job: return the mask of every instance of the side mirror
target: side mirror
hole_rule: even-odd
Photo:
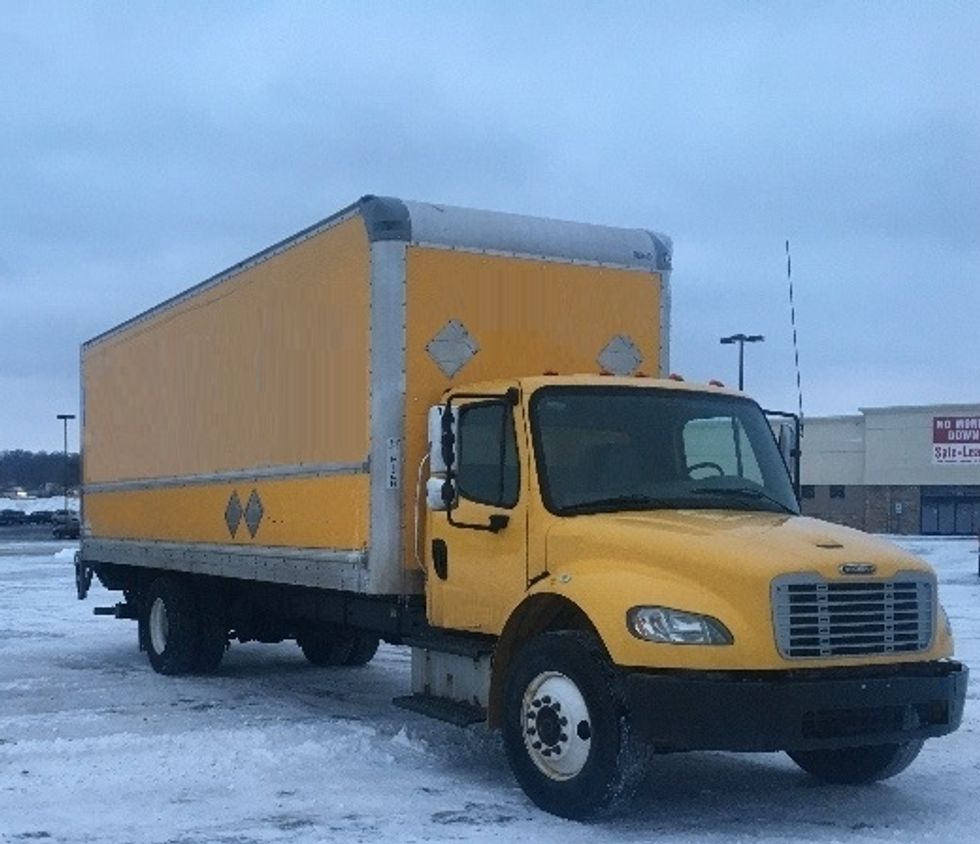
[[[798,448],[796,428],[794,423],[787,421],[776,422],[776,438],[779,450],[788,469],[796,482],[795,472],[797,464]]]
[[[447,408],[443,405],[438,405],[430,408],[428,416],[428,437],[431,475],[445,475],[455,462],[456,424],[456,415],[450,410],[447,414]]]
[[[433,511],[445,511],[455,506],[456,498],[455,485],[449,476],[456,459],[455,449],[456,439],[456,415],[444,405],[438,405],[430,408],[428,416],[428,432],[430,465],[429,470],[430,475],[426,484],[426,498],[429,509]]]

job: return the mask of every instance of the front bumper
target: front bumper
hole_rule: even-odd
[[[813,669],[766,672],[723,672],[677,671],[658,673],[633,671],[623,675],[632,734],[663,749],[761,751],[811,749],[894,743],[943,735],[954,731],[961,723],[968,678],[967,666],[950,661],[839,669]]]

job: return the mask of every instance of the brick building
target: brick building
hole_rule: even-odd
[[[803,513],[872,532],[937,535],[977,535],[980,531],[980,404],[942,405],[861,409],[858,415],[806,419],[801,473]]]

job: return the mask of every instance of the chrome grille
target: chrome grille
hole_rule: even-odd
[[[772,582],[772,602],[776,639],[780,653],[786,658],[812,658],[887,654],[925,650],[930,646],[934,622],[935,592],[933,580],[928,576],[916,573],[902,573],[887,581],[878,580],[842,581],[825,579],[817,575],[794,574],[778,578]]]

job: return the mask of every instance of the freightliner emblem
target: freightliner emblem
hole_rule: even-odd
[[[875,573],[877,569],[876,564],[866,563],[846,563],[839,566],[839,571],[845,575],[870,575]]]

